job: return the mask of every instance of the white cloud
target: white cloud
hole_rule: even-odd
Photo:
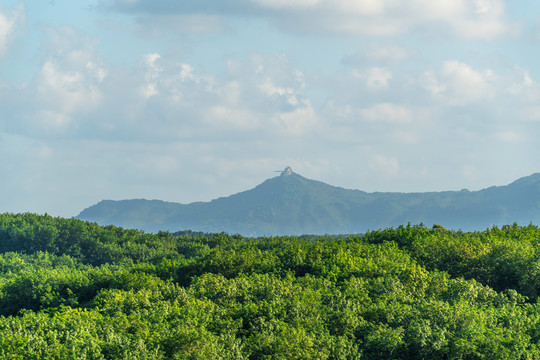
[[[435,72],[431,69],[429,69],[423,73],[423,77],[421,80],[421,82],[423,86],[427,91],[433,95],[437,95],[447,90],[447,86],[439,81]]]
[[[514,77],[516,77],[511,79],[511,84],[507,86],[507,92],[518,97],[526,104],[536,105],[540,97],[540,84],[533,80],[528,70],[517,68],[516,67]]]
[[[286,102],[290,105],[295,106],[299,104],[296,94],[296,89],[289,87],[281,87],[275,85],[270,77],[261,80],[258,86],[259,91],[263,94],[269,97],[276,95],[284,98]]]
[[[277,126],[277,130],[283,135],[290,136],[299,136],[306,135],[307,133],[319,130],[318,117],[310,102],[306,100],[304,100],[301,105],[288,112],[281,113],[276,116],[273,121]]]
[[[406,33],[417,29],[421,29],[427,25],[442,28],[461,38],[490,39],[516,31],[516,26],[505,21],[505,3],[501,0],[440,0],[435,2],[427,0],[413,0],[406,2],[390,0],[238,0],[225,2],[216,0],[203,0],[196,2],[171,2],[158,4],[154,1],[148,0],[127,3],[122,0],[101,2],[105,8],[131,13],[150,14],[163,19],[164,14],[196,15],[203,14],[207,16],[249,15],[266,18],[284,28],[293,32],[338,33],[353,35],[393,35]],[[163,20],[153,19],[156,24]]]
[[[8,47],[10,42],[16,37],[20,30],[26,23],[26,14],[24,5],[20,4],[13,10],[4,10],[0,9],[0,57],[5,56],[8,52]]]
[[[288,112],[303,106],[303,90],[305,86],[305,82],[303,73],[291,65],[287,57],[283,54],[269,55],[253,54],[247,62],[230,61],[228,65],[228,74],[230,81],[227,87],[231,87],[232,94],[227,96],[226,91],[219,92],[228,98],[243,98],[243,103],[238,105],[251,108],[256,107],[269,113],[278,112]]]
[[[37,117],[42,129],[44,129],[48,132],[52,132],[53,133],[59,130],[64,130],[70,125],[71,121],[71,117],[65,113],[52,111],[48,110],[42,110],[37,112]]]
[[[2,198],[23,204],[21,210],[33,210],[32,201],[40,196],[42,209],[66,196],[63,215],[71,216],[81,209],[80,197],[86,206],[108,197],[148,197],[176,201],[207,200],[252,187],[287,165],[303,175],[345,187],[386,191],[450,189],[469,175],[476,183],[460,183],[460,187],[490,186],[504,160],[516,168],[537,167],[539,152],[533,135],[540,132],[540,88],[533,62],[518,52],[530,48],[524,38],[505,38],[516,30],[500,0],[412,0],[407,2],[392,0],[202,0],[194,1],[106,0],[125,14],[75,13],[73,18],[53,17],[52,7],[32,20],[44,33],[14,43],[25,25],[24,10],[0,11],[0,56],[10,54],[14,46],[31,46],[9,57],[5,79],[0,80],[0,136],[1,172],[10,176],[1,181]],[[71,23],[101,36],[111,29],[95,29],[96,21],[114,22],[121,30],[99,41],[71,28],[45,28],[50,18],[56,23]],[[277,29],[310,36],[298,37],[275,34]],[[24,84],[11,82],[24,71]],[[335,62],[345,53],[354,54],[343,58],[343,68]],[[278,48],[291,54],[272,54]],[[513,61],[529,69],[513,68]],[[466,157],[469,152],[478,156],[473,161]],[[139,36],[130,39],[131,29]],[[121,50],[111,47],[123,43]]]
[[[223,125],[228,124],[238,130],[258,130],[257,138],[278,135],[283,136],[295,136],[302,135],[317,128],[317,116],[309,100],[302,94],[305,84],[304,75],[290,64],[288,58],[282,54],[268,56],[254,53],[246,62],[229,61],[228,68],[228,75],[230,79],[221,85],[217,85],[217,91],[218,97],[214,100],[221,105],[215,106],[205,116],[207,122],[212,118]]]
[[[493,98],[496,94],[496,88],[494,85],[498,79],[494,71],[490,69],[480,71],[473,69],[469,64],[454,60],[443,62],[440,72],[436,73],[432,70],[424,72],[421,82],[422,86],[433,96],[437,99],[441,100],[444,104],[452,106],[460,106],[476,102]]]
[[[146,141],[174,141],[181,139],[192,141],[223,141],[234,142],[246,136],[247,131],[253,139],[267,139],[273,136],[298,136],[315,130],[318,119],[315,110],[303,93],[305,82],[303,74],[292,66],[284,55],[267,55],[255,54],[244,61],[230,60],[226,75],[217,79],[189,63],[178,61],[162,54],[151,53],[141,56],[138,67],[129,71],[111,72],[112,79],[106,80],[99,88],[102,101],[93,112],[100,121],[86,122],[87,132],[79,132],[77,136],[92,137],[104,132],[115,136]],[[78,73],[79,77],[65,77],[64,82],[77,84],[85,75]],[[69,103],[75,103],[76,91]]]
[[[359,113],[362,118],[372,122],[378,122],[394,124],[407,124],[412,123],[415,119],[414,112],[407,107],[399,105],[388,103],[380,103],[365,109],[361,109]]]
[[[453,34],[461,38],[472,39],[480,39],[489,40],[503,35],[516,33],[519,29],[517,24],[510,24],[505,21],[505,4],[503,0],[440,0],[436,2],[425,0],[418,0],[411,4],[410,13],[416,13],[418,17],[416,20],[418,24],[423,24],[440,25],[448,27]]]
[[[389,69],[385,68],[377,67],[371,67],[361,72],[357,70],[353,70],[352,73],[353,76],[363,80],[368,89],[376,91],[388,88],[390,80],[392,79],[392,73]]]
[[[68,70],[62,69],[58,64],[53,61],[48,61],[43,64],[38,75],[38,84],[37,91],[42,104],[55,108],[67,114],[80,110],[86,110],[94,108],[98,105],[101,99],[102,95],[96,84],[97,82],[81,67],[80,71]]]
[[[505,11],[505,3],[501,0],[474,0],[474,1],[464,1],[467,15],[457,20],[454,25],[454,31],[460,36],[466,38],[492,39],[501,35],[518,31],[517,25],[509,25],[501,21]]]
[[[86,116],[99,112],[104,99],[104,89],[109,75],[99,56],[95,51],[96,42],[71,28],[57,29],[45,28],[46,42],[41,51],[43,58],[35,61],[39,67],[28,83],[7,83],[6,91],[1,94],[0,99],[3,115],[0,121],[0,132],[4,127],[9,133],[29,135],[37,137],[62,135],[67,136],[73,135],[80,127]],[[95,121],[99,121],[100,117],[95,117]]]
[[[147,54],[142,57],[143,66],[147,69],[144,76],[145,82],[140,88],[141,93],[144,99],[149,99],[149,98],[158,94],[157,85],[156,81],[158,80],[159,74],[164,70],[155,63],[162,57],[156,53],[151,54]]]
[[[231,80],[227,82],[222,86],[221,94],[225,103],[231,105],[239,105],[241,101],[242,89],[242,85],[239,81],[235,80]]]
[[[140,87],[141,94],[143,98],[147,99],[153,96],[158,94],[158,92],[154,83],[148,83]]]
[[[226,107],[227,106],[213,106],[204,112],[204,117],[203,119],[205,123],[218,128],[222,128],[226,127],[230,129],[242,130],[243,131],[257,129],[260,125],[260,115],[247,109]]]

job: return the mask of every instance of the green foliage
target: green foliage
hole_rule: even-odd
[[[155,234],[33,214],[0,214],[0,358],[11,359],[430,359],[532,359],[540,358],[540,254],[540,230],[532,225],[525,227],[513,225],[472,233],[449,231],[441,227],[404,226],[347,237],[274,237],[251,239],[223,234],[184,233],[177,236],[163,232]]]

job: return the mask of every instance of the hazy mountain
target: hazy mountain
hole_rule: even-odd
[[[142,199],[116,201],[105,200],[82,211],[76,218],[96,222],[103,225],[110,224],[131,228],[137,228],[147,231],[192,229],[197,231],[238,233],[246,235],[312,234],[354,233],[411,223],[416,224],[422,222],[429,226],[436,223],[448,228],[467,230],[482,230],[493,225],[538,223],[540,219],[540,174],[535,174],[518,180],[506,186],[492,187],[478,191],[455,191],[420,193],[369,193],[357,190],[348,190],[305,178],[287,169],[281,175],[267,180],[253,189],[210,201],[184,204]]]

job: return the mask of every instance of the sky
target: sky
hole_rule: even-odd
[[[529,0],[221,0],[41,0],[23,1],[1,0],[0,5],[0,212],[33,212],[69,217],[102,200],[143,198],[185,203],[209,200],[250,189],[289,165],[299,175],[345,188],[376,192],[416,192],[475,189],[504,185],[540,170],[540,2]]]

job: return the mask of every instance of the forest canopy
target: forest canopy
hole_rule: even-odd
[[[477,232],[449,231],[440,226],[407,225],[350,236],[319,236],[246,238],[238,235],[189,232],[152,234],[76,220],[31,214],[0,214],[0,358],[15,359],[532,359],[540,357],[540,230],[536,225],[495,227]]]

